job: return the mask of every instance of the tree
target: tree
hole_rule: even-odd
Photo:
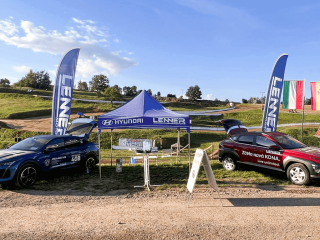
[[[10,81],[6,78],[0,80],[0,86],[2,87],[6,87],[4,88],[10,87]]]
[[[176,95],[174,94],[167,94],[167,97],[174,98],[176,98]]]
[[[311,98],[306,98],[305,101],[305,105],[311,105]]]
[[[114,85],[116,86],[106,88],[104,92],[104,96],[105,95],[107,100],[111,101],[112,106],[113,108],[113,101],[118,101],[123,100],[123,96],[122,95],[119,87],[117,86],[119,85]]]
[[[109,86],[109,80],[106,75],[101,74],[99,75],[95,75],[89,83],[92,91],[96,91],[97,92],[97,96],[99,97],[101,96],[101,92],[105,91]]]
[[[131,89],[133,96],[136,96],[138,92],[138,91],[136,86],[132,86]]]
[[[124,88],[123,86],[123,91],[125,96],[133,96],[133,94],[131,88],[132,87],[126,86]]]
[[[121,94],[122,94],[122,88],[117,85],[112,86]]]
[[[161,94],[159,90],[157,93],[157,97],[161,97]]]
[[[34,88],[45,89],[49,88],[51,83],[50,77],[48,73],[44,71],[37,72],[33,72],[33,70],[30,70],[29,73],[18,82],[17,85]]]
[[[193,101],[198,100],[196,99],[201,99],[202,91],[201,93],[200,89],[198,85],[193,86],[195,87],[190,86],[192,87],[189,87],[186,93],[186,96]]]
[[[242,103],[248,103],[248,100],[243,98],[242,101]]]
[[[153,90],[149,89],[147,91],[152,97],[152,91]]]
[[[80,80],[78,84],[78,90],[85,91],[89,90],[88,89],[88,87],[87,82],[83,82]]]

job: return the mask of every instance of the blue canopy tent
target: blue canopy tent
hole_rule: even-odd
[[[99,147],[100,145],[100,134],[101,130],[106,129],[110,129],[111,131],[114,129],[138,129],[147,128],[178,129],[178,134],[182,128],[188,132],[189,154],[189,166],[190,164],[190,122],[189,115],[181,114],[172,111],[164,107],[147,92],[144,89],[141,93],[130,101],[118,108],[108,113],[102,115],[98,117],[98,134]],[[181,143],[178,143],[179,148]],[[99,158],[99,164],[100,162],[100,156]]]

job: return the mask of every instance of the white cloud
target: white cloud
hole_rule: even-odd
[[[95,22],[91,20],[81,20],[76,18],[72,18],[73,21],[80,24],[86,24],[87,23],[91,24],[95,24]]]
[[[133,55],[135,53],[133,52],[128,52],[128,55]]]
[[[205,98],[205,100],[212,100],[212,94],[207,94]]]
[[[120,42],[119,39],[114,39],[115,44],[116,43],[119,43]]]
[[[15,71],[23,73],[28,73],[31,69],[31,67],[28,67],[23,65],[21,66],[15,66],[13,67]]]
[[[101,42],[107,42],[106,38],[108,35],[104,28],[100,28],[96,26],[89,26],[95,22],[88,20],[81,20],[73,18],[73,21],[78,24],[76,31],[74,27],[70,27],[63,33],[56,30],[47,30],[41,26],[35,26],[31,21],[21,21],[20,26],[16,26],[12,21],[7,19],[0,21],[0,40],[8,44],[21,48],[31,49],[35,52],[43,52],[57,55],[58,54],[62,55],[68,50],[77,47],[81,47],[77,69],[77,76],[82,78],[85,77],[90,77],[95,74],[102,72],[107,75],[116,75],[123,69],[129,68],[134,66],[138,63],[131,59],[120,55],[121,51],[112,51],[105,46],[98,44]],[[18,66],[16,70],[20,69]]]
[[[6,33],[6,35],[11,36],[15,34],[16,33],[18,33],[18,29],[17,29],[16,25],[9,20],[1,20],[0,23],[0,35],[1,37],[1,33]]]

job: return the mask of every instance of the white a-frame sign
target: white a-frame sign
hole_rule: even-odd
[[[222,206],[222,202],[219,193],[218,185],[217,185],[215,177],[212,170],[210,162],[207,155],[206,151],[205,151],[201,149],[197,149],[194,158],[192,166],[187,184],[187,189],[190,193],[190,199],[189,197],[188,207],[192,197],[193,191],[196,181],[200,168],[201,164],[201,162],[203,166],[205,171],[209,186],[211,187],[217,192],[220,199]]]

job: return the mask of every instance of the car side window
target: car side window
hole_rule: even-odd
[[[257,136],[256,139],[256,144],[259,146],[265,147],[269,147],[277,144],[274,143],[274,142],[267,138],[263,136]]]
[[[62,138],[58,139],[55,139],[48,144],[47,148],[56,148],[54,149],[60,148],[64,146],[64,139]]]
[[[79,139],[75,138],[66,138],[65,141],[65,146],[68,147],[75,147],[81,145],[81,143]]]
[[[253,142],[253,140],[254,136],[252,135],[243,135],[239,137],[238,140],[239,143],[252,144]]]

